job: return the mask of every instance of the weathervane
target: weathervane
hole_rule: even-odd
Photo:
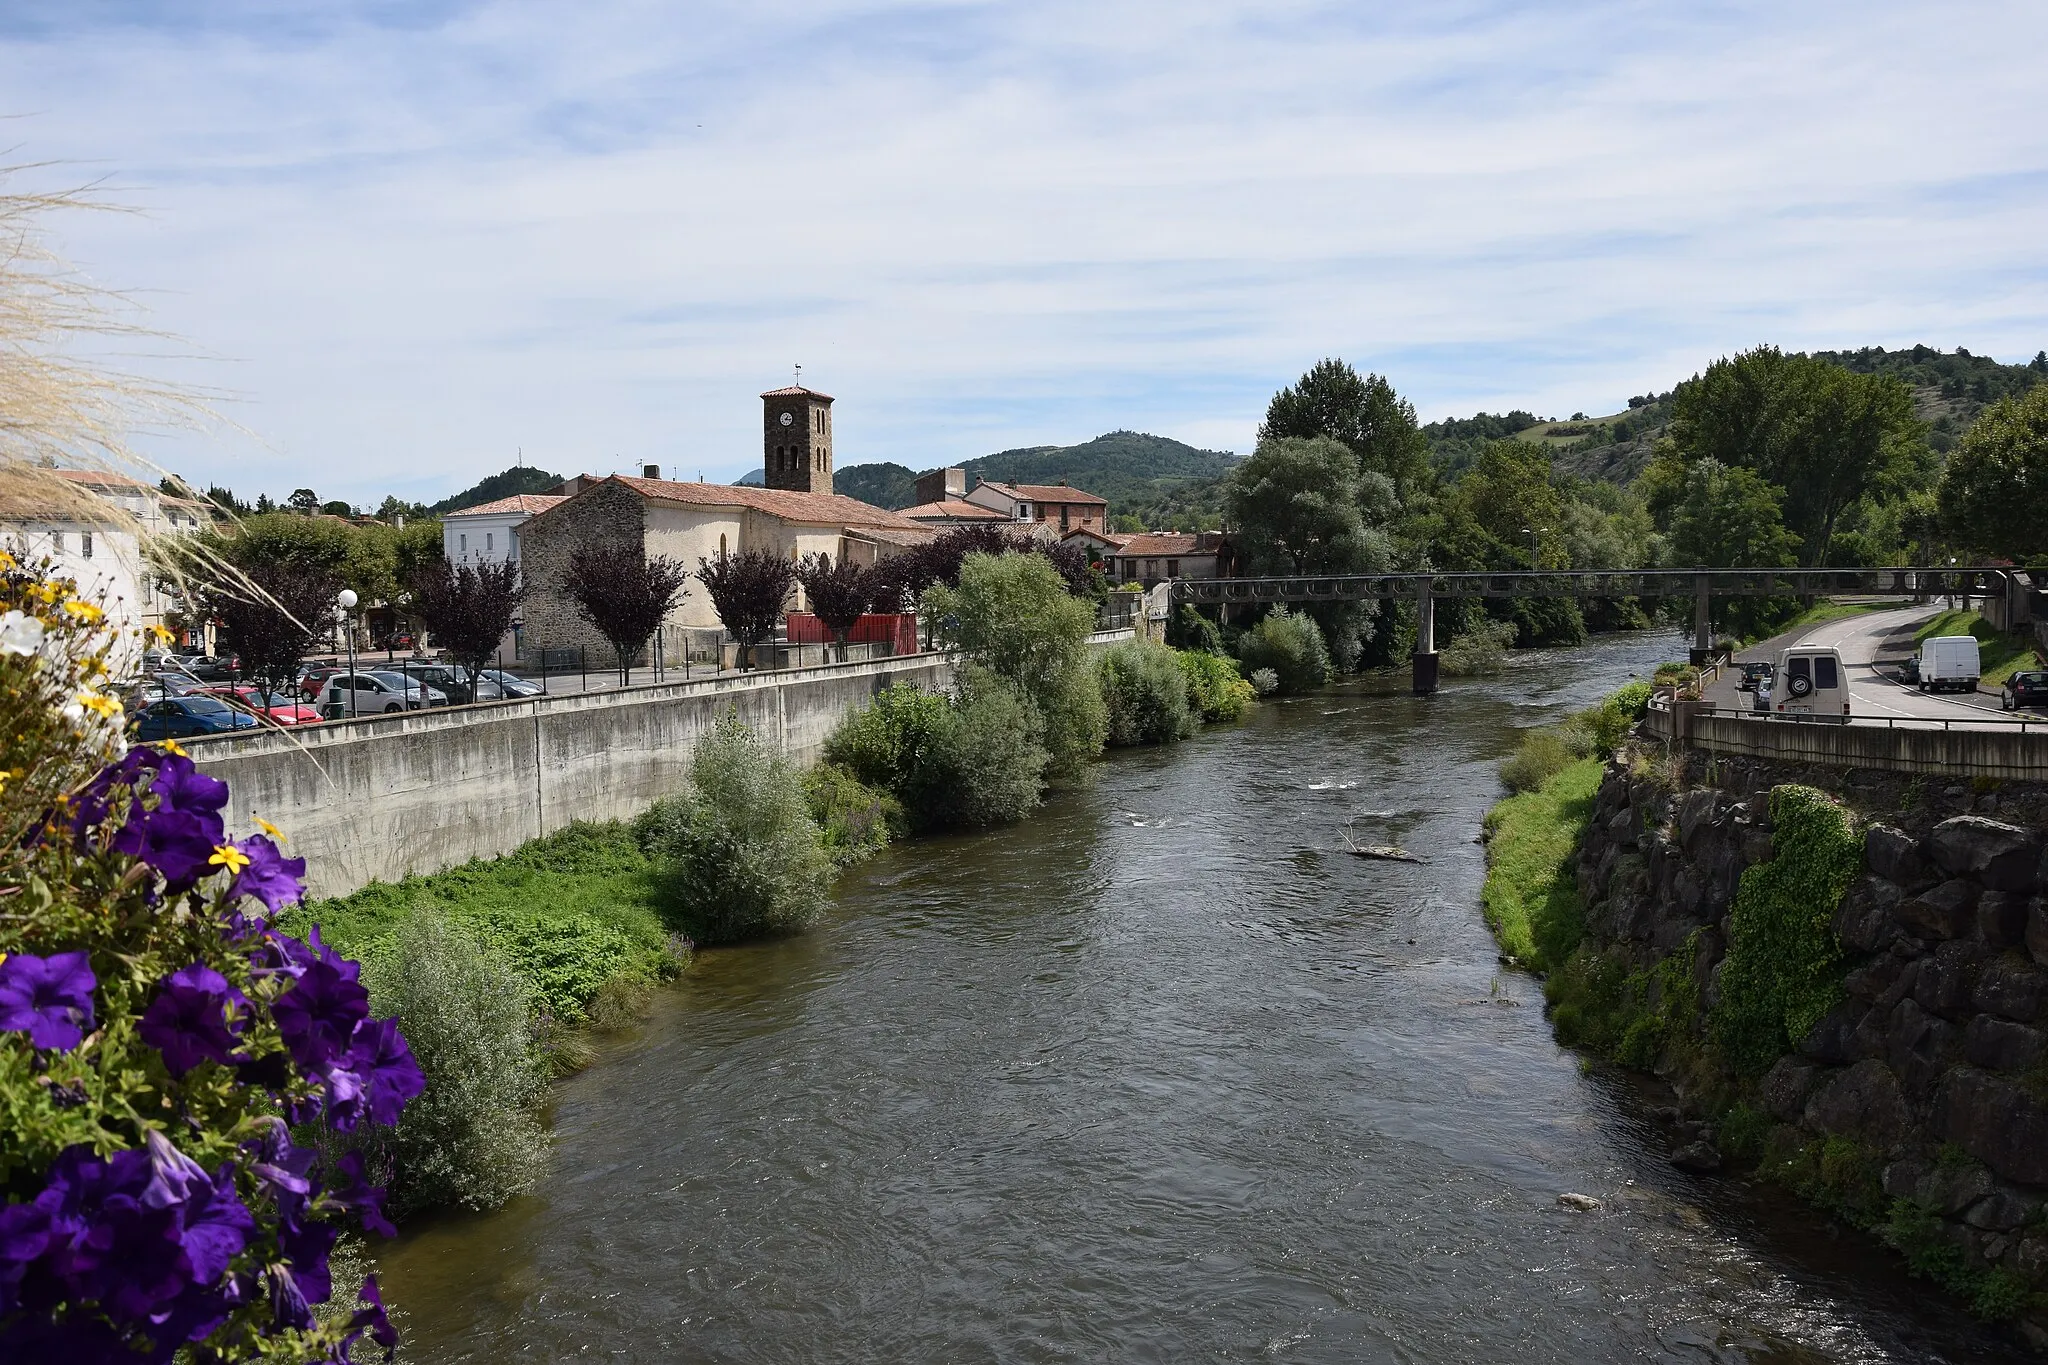
[[[795,385],[801,388],[801,363],[794,365],[795,375]]]

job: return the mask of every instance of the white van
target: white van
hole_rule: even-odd
[[[1922,692],[1958,691],[1973,692],[1977,690],[1981,671],[1979,643],[1972,635],[1932,637],[1924,641],[1918,662],[1918,686]]]
[[[1781,655],[1773,688],[1774,712],[1789,717],[1846,722],[1850,714],[1850,696],[1846,672],[1838,652],[1834,647],[1801,645],[1789,648]]]

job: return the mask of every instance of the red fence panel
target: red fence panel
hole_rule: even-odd
[[[849,643],[889,643],[892,653],[900,655],[918,652],[917,619],[914,614],[888,613],[884,614],[865,614],[858,619],[848,634]],[[833,642],[831,633],[819,618],[808,612],[788,612],[786,619],[786,639],[793,644],[820,644]]]

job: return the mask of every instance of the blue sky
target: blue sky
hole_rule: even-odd
[[[1015,445],[1073,442],[1123,426],[1244,452],[1270,394],[1325,354],[1386,373],[1427,418],[1485,410],[1610,411],[1737,348],[1931,344],[2022,360],[2048,344],[2048,121],[2039,117],[2048,5],[1856,3],[1065,3],[355,3],[10,3],[0,10],[0,84],[15,160],[65,164],[16,176],[17,186],[102,177],[144,216],[79,215],[60,224],[63,248],[101,283],[134,290],[190,354],[141,362],[156,373],[228,392],[219,428],[152,439],[149,453],[198,481],[375,503],[387,492],[429,501],[525,457],[562,473],[659,464],[686,477],[733,478],[759,464],[758,394],[792,372],[835,394],[839,465],[889,459],[920,469]]]

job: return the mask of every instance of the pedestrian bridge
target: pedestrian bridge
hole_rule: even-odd
[[[1706,663],[1711,650],[1710,607],[1712,597],[1803,597],[1847,594],[1988,597],[2007,600],[2021,588],[2010,570],[1993,566],[1736,569],[1539,570],[1177,579],[1170,585],[1174,604],[1238,606],[1265,603],[1321,603],[1412,598],[1418,603],[1418,636],[1414,662],[1414,688],[1419,694],[1436,690],[1437,656],[1434,645],[1433,604],[1436,598],[1686,598],[1695,599],[1694,663]]]

